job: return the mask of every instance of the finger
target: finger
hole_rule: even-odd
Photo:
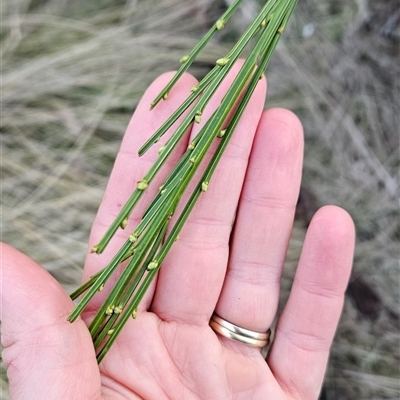
[[[266,85],[265,80],[261,80],[222,158],[210,183],[208,190],[198,202],[182,231],[178,242],[174,245],[161,269],[157,283],[157,288],[153,302],[152,308],[162,319],[183,321],[190,323],[207,322],[214,308],[218,298],[225,274],[228,256],[228,244],[237,205],[242,187],[249,156],[254,136],[262,111],[265,99]],[[203,117],[204,123],[218,106],[239,70],[242,63],[238,63],[222,84],[205,111]],[[196,134],[201,127],[195,126],[192,132],[192,136]],[[182,202],[186,203],[187,195]],[[204,164],[210,159],[209,155]]]
[[[101,398],[100,376],[91,339],[84,321],[79,320],[72,324],[66,320],[73,307],[72,302],[59,284],[44,270],[23,254],[5,244],[1,244],[2,281],[0,287],[2,304],[1,311],[3,359],[8,370],[10,396],[14,399],[38,399],[58,400],[62,398],[82,400]]]
[[[289,300],[278,322],[274,342],[268,358],[268,362],[272,371],[284,390],[296,398],[317,399],[322,383],[332,342],[343,305],[344,295],[351,269],[353,257],[355,236],[353,223],[350,217],[344,210],[329,205],[318,211],[312,221],[308,230]]]
[[[143,96],[130,122],[126,132],[113,168],[107,188],[92,229],[89,242],[89,249],[98,242],[136,187],[138,181],[140,181],[158,157],[158,149],[170,136],[176,124],[165,134],[158,145],[153,147],[141,157],[138,156],[138,150],[150,136],[154,133],[188,96],[190,88],[198,82],[191,75],[185,74],[171,91],[167,101],[160,102],[154,110],[150,111],[149,108],[152,101],[169,81],[174,73],[167,73],[156,79]],[[146,191],[137,206],[133,211],[125,230],[119,229],[112,240],[101,255],[93,254],[88,254],[84,276],[85,281],[99,270],[107,265],[136,226],[140,220],[146,207],[153,198],[166,175],[187,147],[187,139],[181,142],[167,161],[163,168]],[[90,304],[86,311],[96,310],[103,301],[108,291],[115,281],[115,275],[109,281],[104,292],[98,294]],[[182,117],[177,121],[182,121]]]
[[[300,186],[303,156],[303,132],[301,124],[295,114],[283,109],[270,109],[264,113],[259,124],[240,201],[233,237],[228,269],[222,291],[215,312],[223,318],[241,327],[261,332],[266,331],[272,323],[278,304],[281,272],[292,228],[296,204]]]

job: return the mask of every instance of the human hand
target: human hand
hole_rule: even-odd
[[[303,145],[301,124],[293,114],[283,109],[271,109],[263,112],[266,84],[261,81],[211,182],[208,191],[199,201],[139,309],[137,319],[129,321],[102,363],[98,367],[87,325],[104,298],[107,288],[96,296],[79,320],[71,324],[66,320],[74,305],[58,283],[32,260],[7,245],[2,246],[1,308],[3,359],[8,366],[11,399],[82,400],[117,399],[253,399],[258,400],[317,399],[322,383],[332,341],[341,311],[352,262],[354,242],[353,223],[347,213],[336,207],[325,207],[317,212],[309,227],[289,300],[278,321],[273,343],[265,361],[260,350],[217,335],[208,324],[214,311],[223,318],[241,327],[262,332],[270,327],[277,311],[281,272],[291,232],[301,176]],[[136,155],[139,147],[183,99],[196,81],[189,75],[185,75],[171,93],[167,101],[160,103],[154,112],[148,111],[148,105],[171,76],[167,73],[151,85],[138,107],[128,128],[90,237],[89,249],[98,241],[124,202],[157,155],[157,149],[152,149],[140,159]],[[102,268],[125,240],[126,232],[118,232],[102,255],[88,255],[84,272],[84,280]],[[231,73],[204,114],[203,121],[219,103],[232,78]],[[126,231],[133,230],[145,208],[135,209]],[[188,145],[182,143],[170,161],[169,168]],[[147,204],[158,186],[156,182],[145,196],[142,203]],[[194,125],[191,135],[200,128]]]

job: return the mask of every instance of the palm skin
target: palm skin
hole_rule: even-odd
[[[140,307],[137,320],[130,319],[117,341],[101,364],[97,365],[87,325],[107,292],[99,293],[79,320],[72,324],[66,320],[74,305],[61,287],[49,274],[27,257],[6,244],[2,244],[1,308],[3,359],[8,368],[11,398],[35,400],[164,399],[256,399],[317,399],[322,383],[330,348],[343,304],[343,296],[351,268],[354,246],[354,228],[350,217],[342,209],[331,206],[319,210],[310,224],[289,301],[278,321],[272,346],[265,361],[259,350],[216,335],[207,324],[214,310],[222,317],[242,327],[265,332],[275,319],[278,302],[281,271],[290,235],[301,177],[303,142],[301,125],[294,115],[283,109],[263,110],[266,86],[261,80],[206,194],[201,198]],[[89,249],[97,242],[133,188],[156,157],[157,149],[153,149],[139,160],[136,155],[138,148],[184,98],[196,81],[189,74],[182,77],[168,99],[150,113],[147,106],[172,75],[166,74],[155,81],[145,94],[135,113],[127,130],[89,240]],[[88,255],[84,273],[84,281],[105,264],[125,239],[120,232],[101,256]],[[238,64],[224,83],[205,113],[204,120],[218,104],[237,70]],[[143,210],[144,205],[132,215],[127,230],[133,229]],[[180,145],[170,162],[171,166],[187,146],[187,142]],[[150,189],[142,203],[147,205],[155,189]],[[196,125],[188,137],[199,131]]]

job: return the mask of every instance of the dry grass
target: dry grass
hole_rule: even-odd
[[[192,47],[223,2],[208,0],[150,0],[142,1],[108,0],[83,2],[75,0],[4,0],[3,5],[2,48],[2,175],[3,239],[30,255],[46,268],[70,291],[79,282],[89,229],[101,197],[125,127],[143,91],[156,76],[177,66],[177,60]],[[282,302],[286,298],[309,216],[317,207],[328,203],[341,205],[351,213],[357,225],[358,241],[354,272],[343,315],[334,346],[322,399],[400,399],[399,372],[399,249],[400,227],[398,203],[399,165],[399,68],[396,60],[400,36],[396,19],[399,12],[394,1],[351,1],[303,0],[287,35],[279,47],[269,72],[269,104],[289,107],[301,115],[306,131],[306,158],[303,186],[304,190],[284,276]],[[225,43],[215,41],[202,56],[192,72],[201,76],[213,61],[225,53]],[[236,27],[251,15],[255,2],[248,0],[241,21],[237,18]],[[7,399],[5,373],[3,369],[3,399]],[[224,38],[228,40],[236,34],[230,30]]]

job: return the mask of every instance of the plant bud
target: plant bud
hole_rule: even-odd
[[[106,315],[107,315],[109,316],[113,314],[114,310],[114,306],[110,306],[106,309],[106,313],[105,311]]]
[[[123,229],[125,229],[128,223],[128,219],[126,218],[121,222],[120,227]]]
[[[99,248],[98,247],[97,245],[93,247],[92,248],[90,251],[90,253],[98,253]]]
[[[223,29],[225,25],[225,21],[221,19],[220,19],[216,22],[216,26],[217,30],[221,30]]]
[[[157,268],[158,267],[158,263],[157,261],[154,261],[150,262],[150,263],[147,268],[149,270],[153,270]]]
[[[139,182],[138,181],[137,188],[140,190],[145,190],[148,186],[148,182],[144,180],[143,180]]]
[[[218,59],[216,62],[216,63],[218,66],[222,66],[226,65],[229,61],[229,59],[225,57],[225,58]]]
[[[265,27],[267,23],[267,19],[264,19],[261,24],[260,27],[261,29],[265,28]]]
[[[118,306],[114,308],[114,313],[117,314],[121,314],[122,310],[122,307],[120,306]]]
[[[221,130],[218,134],[217,136],[218,138],[222,138],[225,134],[226,132],[226,128],[225,130]]]
[[[136,242],[138,238],[137,234],[134,233],[130,235],[128,239],[130,242],[134,243]]]

